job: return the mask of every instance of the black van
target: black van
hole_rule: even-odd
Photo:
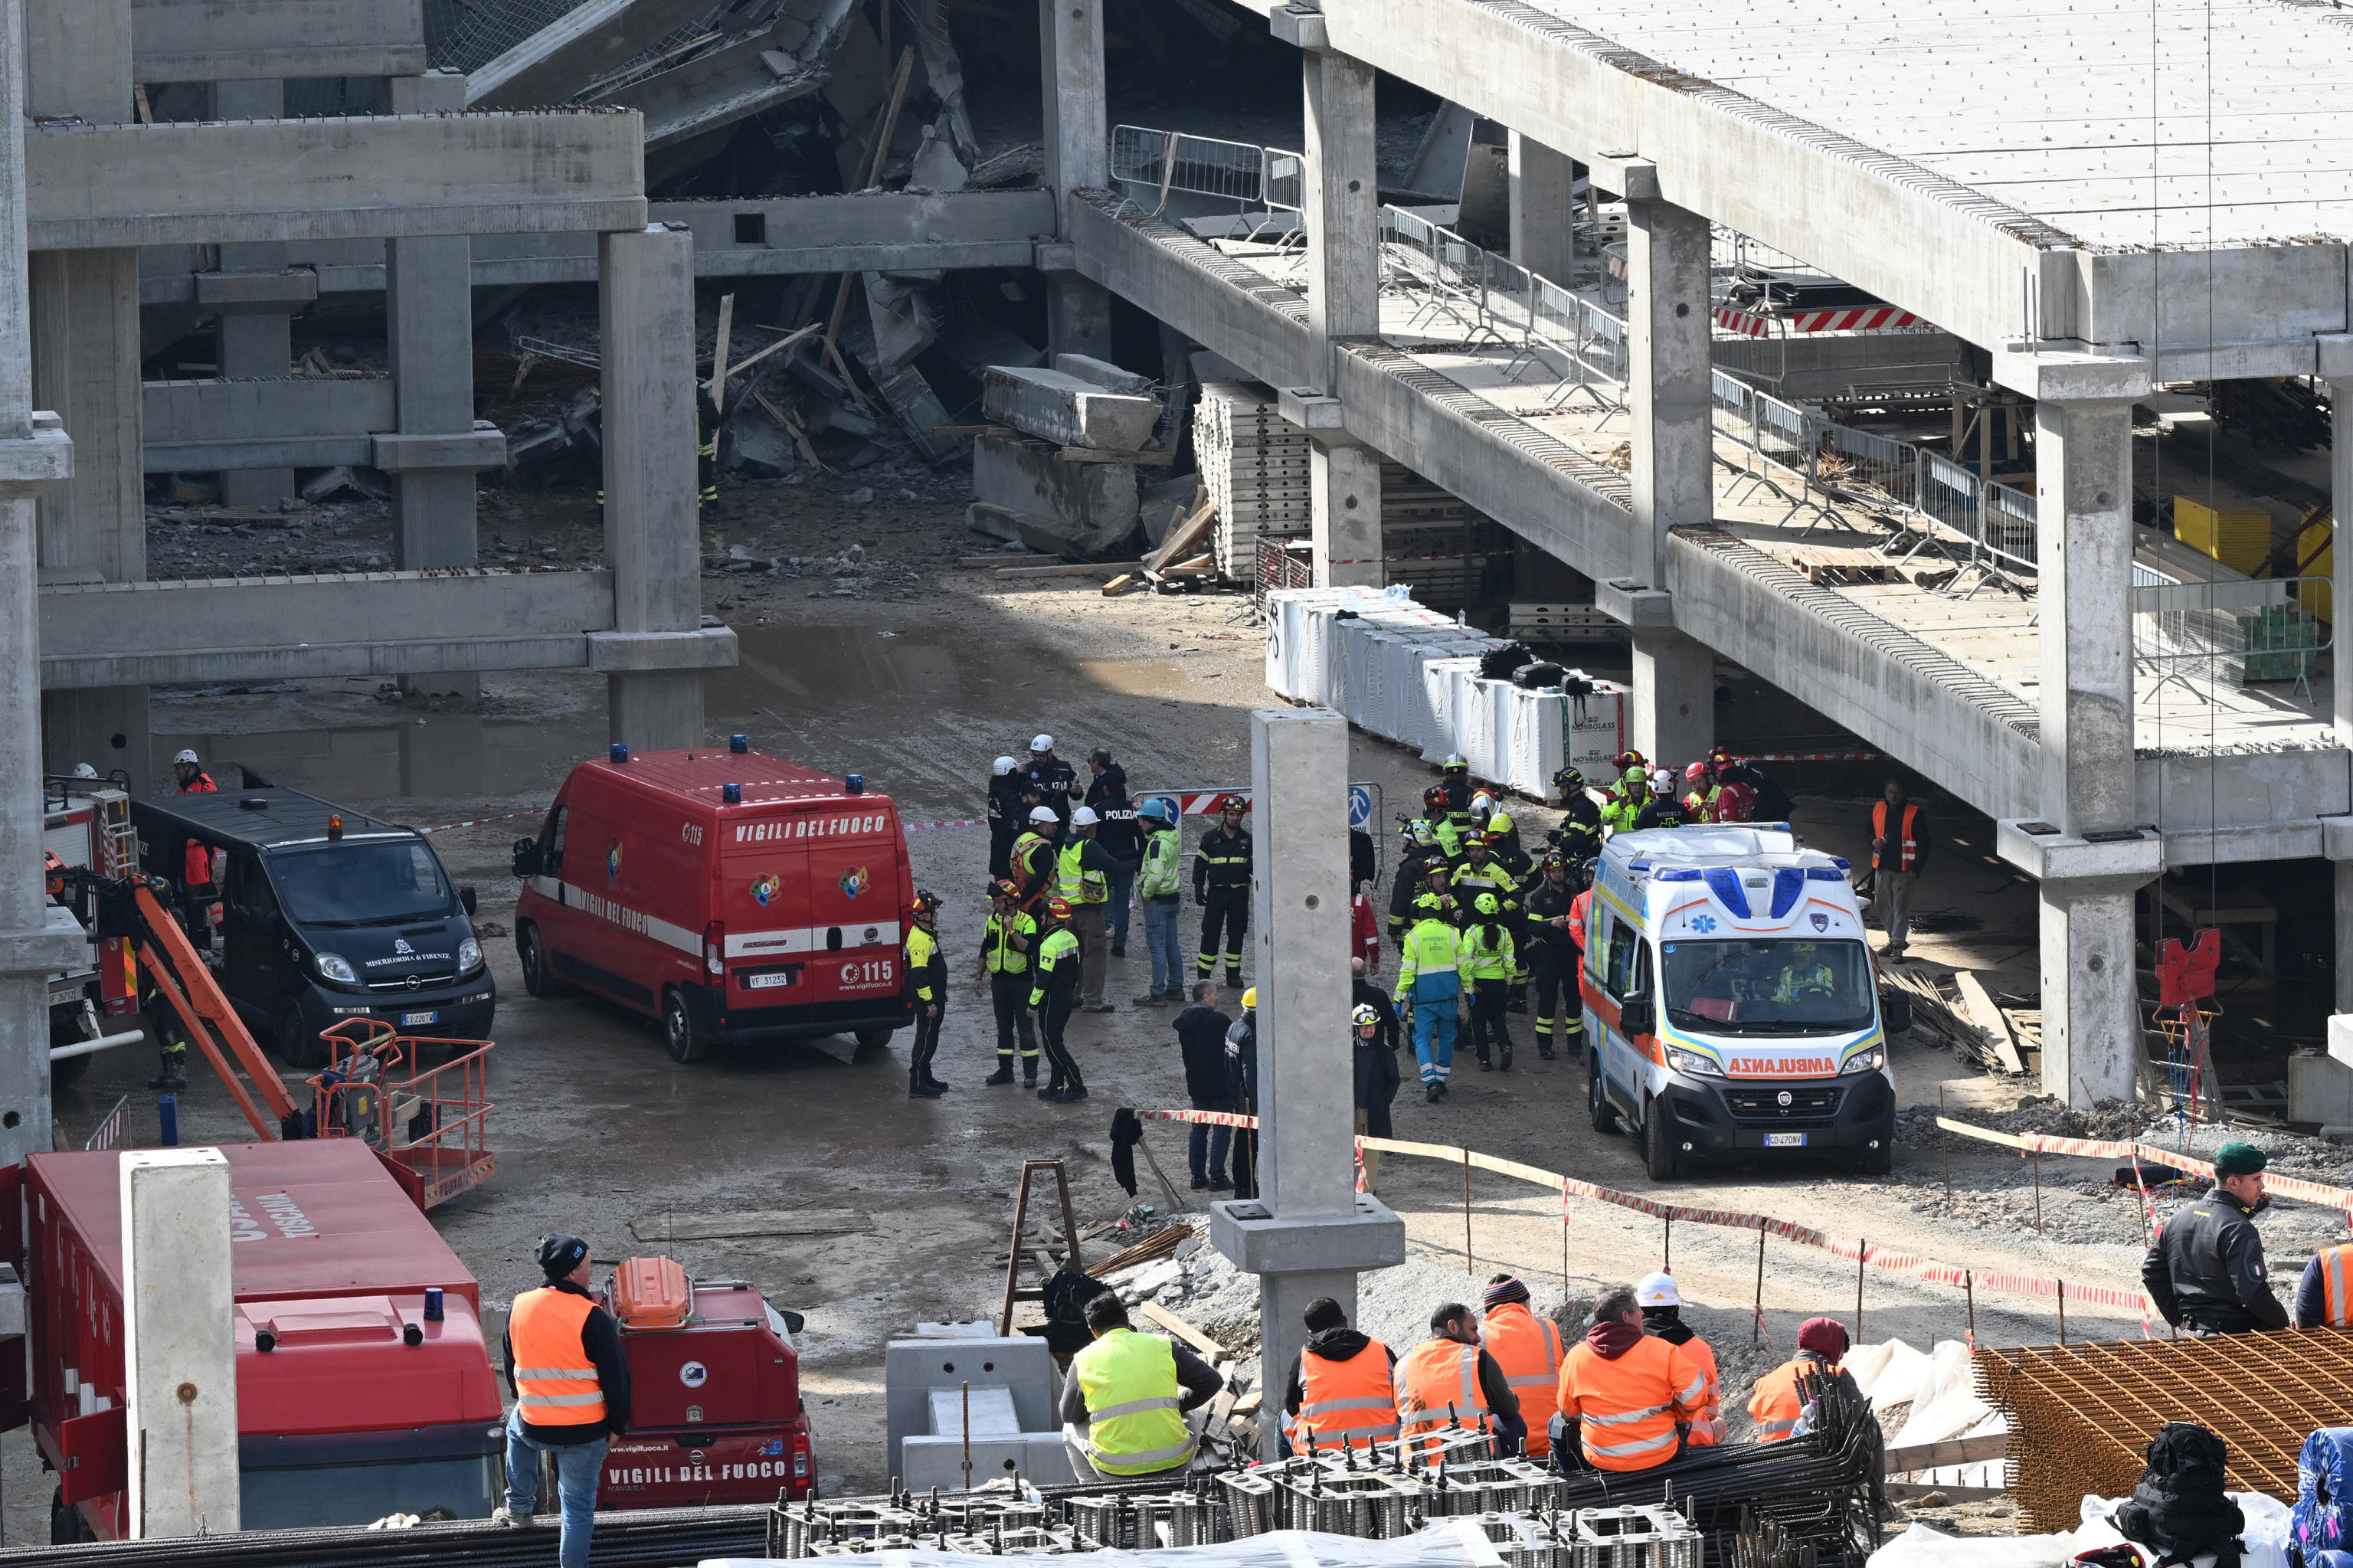
[[[488,1038],[496,1008],[494,983],[469,919],[476,904],[472,886],[453,886],[424,835],[291,789],[268,785],[248,770],[223,768],[221,790],[132,800],[142,869],[181,884],[192,838],[213,852],[221,915],[215,975],[248,1027],[294,1065],[318,1065],[326,1060],[319,1032],[347,1017],[375,1017],[406,1033],[470,1040]]]

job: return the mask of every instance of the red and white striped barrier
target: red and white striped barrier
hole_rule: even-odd
[[[1767,1233],[1867,1266],[1950,1287],[2032,1296],[2058,1302],[2116,1308],[2140,1314],[2149,1332],[2153,1308],[2139,1287],[2073,1281],[2000,1270],[1982,1270],[1946,1263],[1759,1213],[1667,1202],[1610,1189],[1590,1181],[1455,1147],[1358,1136],[1355,1140],[1358,1191],[1363,1191],[1363,1157],[1366,1150],[1454,1160],[1546,1186],[1556,1185],[1562,1195],[1563,1224],[1568,1223],[1573,1199],[1580,1198],[1612,1204],[1652,1218]],[[1135,1111],[1138,1118],[1256,1129],[1258,1118],[1230,1113],[1175,1109]],[[2130,1151],[2139,1146],[2074,1139],[2039,1139],[2048,1151],[2105,1155],[2113,1150]],[[2198,1163],[2144,1148],[2143,1158],[2163,1157],[2178,1167]],[[1995,1135],[1997,1141],[2018,1142],[2011,1135]],[[2316,1183],[2295,1183],[2324,1192]]]
[[[1883,760],[1883,754],[1871,751],[1746,755],[1738,759],[1746,762],[1846,762]]]
[[[987,819],[965,819],[920,823],[902,823],[902,832],[909,833],[922,832],[986,825]]]
[[[2017,1148],[2022,1154],[2030,1152],[2160,1164],[2212,1180],[2215,1174],[2212,1163],[2159,1147],[2126,1141],[2063,1138],[2035,1134],[2006,1134],[1939,1117],[1938,1128],[1982,1140]],[[2267,1193],[2327,1206],[2353,1216],[2353,1191],[2268,1171],[2263,1175]]]
[[[479,819],[417,829],[420,834],[428,834],[522,818],[542,815],[547,807],[538,807],[503,814],[486,819]]]
[[[1842,307],[1801,311],[1781,315],[1761,313],[1729,306],[1715,307],[1712,316],[1717,328],[1743,335],[1760,338],[1769,335],[1777,323],[1793,334],[1847,331],[1887,330],[1916,324],[1916,316],[1895,306],[1878,305],[1866,307]]]

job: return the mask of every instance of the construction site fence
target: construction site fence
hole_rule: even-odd
[[[1181,193],[1233,202],[1236,213],[1299,211],[1303,187],[1303,155],[1293,152],[1123,123],[1112,131],[1111,177],[1124,185],[1151,189],[1163,203],[1169,193]],[[1156,202],[1147,208],[1157,213]]]
[[[1560,1192],[1565,1227],[1577,1200],[1607,1203],[1665,1222],[1693,1224],[1757,1233],[1823,1251],[1850,1263],[1968,1292],[1987,1291],[2042,1298],[2055,1303],[2063,1316],[2069,1304],[2140,1314],[2146,1332],[2153,1332],[2155,1308],[2141,1287],[2101,1284],[1950,1264],[1760,1213],[1674,1203],[1632,1194],[1525,1163],[1451,1146],[1357,1135],[1355,1140],[1358,1191],[1363,1191],[1363,1155],[1368,1151],[1432,1159],[1469,1171],[1484,1170]],[[1256,1130],[1257,1117],[1227,1112],[1169,1109],[1136,1111],[1141,1119],[1178,1121]],[[2152,1149],[2149,1153],[2180,1169],[2192,1163]],[[1939,1126],[1983,1134],[1940,1119]],[[2297,1183],[2316,1191],[2337,1192],[2311,1183]],[[2007,1135],[1990,1134],[1995,1141],[2014,1141]],[[2096,1145],[2096,1150],[2132,1145]]]
[[[2069,1138],[2035,1134],[2010,1134],[1939,1117],[1936,1125],[1942,1130],[2030,1153],[2130,1161],[2137,1168],[2155,1165],[2211,1180],[2216,1177],[2213,1166],[2189,1154],[2139,1142]],[[2353,1190],[2267,1171],[2264,1174],[2265,1192],[2271,1195],[2327,1206],[2345,1213],[2353,1223]]]
[[[2173,581],[2136,562],[2131,594],[2133,644],[2137,662],[2159,678],[2143,695],[2151,696],[2167,683],[2196,670],[2209,683],[2238,685],[2264,681],[2295,681],[2309,686],[2320,653],[2333,648],[2333,625],[2314,612],[2324,604],[2330,578],[2316,576],[2227,581]]]

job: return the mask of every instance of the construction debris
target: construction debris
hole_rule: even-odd
[[[984,415],[1033,436],[1067,445],[1114,453],[1137,453],[1154,437],[1163,408],[1157,397],[1106,390],[1098,381],[1055,370],[999,366],[990,368],[984,376]],[[1103,369],[1117,376],[1113,366]]]
[[[1251,383],[1204,381],[1194,416],[1194,448],[1215,517],[1214,554],[1219,571],[1229,579],[1247,584],[1256,580],[1257,541],[1260,535],[1295,535],[1309,532],[1313,458],[1306,430],[1282,418],[1273,397]]]

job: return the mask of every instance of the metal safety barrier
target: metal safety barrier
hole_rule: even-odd
[[[2241,686],[2265,682],[2293,682],[2309,699],[2319,654],[2333,649],[2333,626],[2314,612],[2318,588],[2330,579],[2317,577],[2175,583],[2136,563],[2131,598],[2134,655],[2137,665],[2159,678],[2138,693],[2141,701],[2153,701],[2168,685],[2179,683],[2203,703],[2192,681]]]

